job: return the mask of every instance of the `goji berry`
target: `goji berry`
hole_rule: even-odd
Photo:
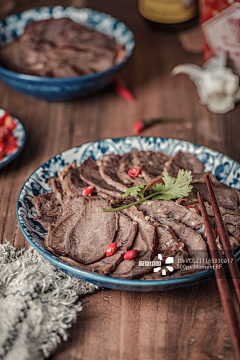
[[[107,249],[106,253],[106,257],[112,256],[116,251],[117,247],[117,243],[115,242],[114,242],[110,244]]]
[[[128,171],[128,175],[132,177],[137,177],[140,173],[140,169],[136,168],[132,168]]]
[[[127,251],[124,255],[124,259],[127,260],[131,260],[136,257],[138,256],[138,250],[131,250]]]
[[[85,187],[82,191],[82,195],[85,196],[89,195],[93,192],[94,188],[94,186],[89,186]]]

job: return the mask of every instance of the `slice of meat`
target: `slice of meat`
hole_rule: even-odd
[[[169,163],[167,167],[167,171],[170,175],[175,176],[177,175],[179,170],[182,169],[188,170],[192,172],[192,174],[204,173],[204,167],[203,163],[198,160],[196,155],[188,153],[182,153],[180,150],[172,159]]]
[[[232,188],[231,188],[224,184],[219,185],[221,186],[213,185],[214,192],[219,205],[220,206],[226,209],[239,210],[240,208],[240,204],[238,196],[235,190],[237,190]],[[193,188],[192,191],[196,196],[198,191],[199,192],[200,192],[205,203],[206,202],[211,203],[206,183],[194,183],[192,184]]]
[[[139,261],[150,261],[153,257],[156,251],[157,243],[156,230],[155,226],[154,226],[144,219],[140,212],[134,211],[136,210],[131,208],[132,209],[126,209],[122,211],[134,221],[138,222],[138,231],[136,236],[134,242],[132,249],[135,249],[139,251],[139,255],[133,260],[125,260],[121,261],[114,271],[109,275],[113,277],[128,278],[137,278],[145,274],[147,269],[143,267],[138,266]]]
[[[141,175],[145,181],[147,183],[148,183],[154,178],[158,176],[163,172],[165,164],[169,159],[170,157],[162,152],[161,151],[157,152],[149,151],[132,151],[132,161],[133,167],[135,167],[141,170]]]
[[[48,180],[48,184],[49,186],[53,191],[58,198],[61,204],[65,203],[64,202],[63,190],[62,188],[60,179],[57,177],[50,177]]]
[[[47,215],[50,216],[54,216],[61,215],[62,213],[62,205],[59,200],[59,199],[54,192],[50,193],[41,194],[32,199],[32,203],[36,209],[38,217],[39,216]]]
[[[67,256],[85,264],[90,264],[100,259],[104,256],[109,245],[113,241],[117,227],[116,218],[116,214],[113,212],[102,212],[103,208],[111,208],[106,200],[92,200],[81,197],[79,198],[75,198],[68,203],[61,219],[50,232],[48,239],[48,246],[60,255]]]
[[[88,185],[80,178],[80,169],[81,168],[77,167],[75,161],[72,167],[70,164],[66,165],[63,171],[59,171],[58,174],[62,189],[65,194],[69,197],[83,196],[82,195],[82,189]]]
[[[152,214],[151,216],[160,223],[168,226],[174,233],[179,240],[184,243],[187,251],[190,256],[197,259],[208,259],[208,255],[207,246],[201,235],[191,228],[182,223],[181,223],[174,219],[163,216],[160,214]]]
[[[119,178],[117,175],[116,170],[119,166],[119,162],[121,158],[121,156],[112,154],[108,155],[104,155],[102,159],[97,160],[97,164],[99,168],[99,171],[102,177],[108,184],[113,186],[118,190],[125,192],[128,188]]]
[[[94,272],[103,275],[105,275],[114,270],[119,263],[123,258],[125,252],[131,247],[137,231],[137,223],[130,220],[127,216],[123,214],[119,214],[118,230],[117,231],[114,239],[117,243],[117,249],[114,255],[107,257],[105,257],[98,261],[92,264],[85,265],[74,260],[66,257],[60,257],[61,260],[71,265],[79,268],[83,270]]]
[[[131,177],[128,175],[128,171],[135,166],[132,164],[133,155],[136,151],[137,150],[133,150],[128,154],[124,155],[120,160],[119,162],[119,166],[117,170],[117,174],[118,178],[120,178],[123,183],[129,186],[139,185],[144,184],[146,184],[146,180],[142,178],[141,174],[137,177]]]
[[[36,221],[40,223],[43,227],[44,229],[48,231],[50,226],[53,225],[55,225],[57,221],[58,221],[60,217],[59,216],[49,215],[42,215],[44,216],[39,216],[34,219],[34,221]]]
[[[162,200],[157,200],[153,201],[149,201],[141,203],[138,207],[139,210],[144,212],[144,214],[152,215],[155,214],[164,214],[171,218],[172,218],[196,230],[200,233],[206,238],[205,228],[204,223],[202,217],[193,210],[191,208],[187,208],[176,203],[177,202]]]
[[[165,260],[169,257],[173,257],[173,262],[171,265],[170,270],[174,271],[179,269],[179,265],[184,262],[188,258],[188,254],[185,249],[185,244],[179,241],[173,231],[169,227],[169,226],[165,224],[160,224],[157,220],[156,222],[153,218],[149,218],[156,228],[158,246],[157,249],[158,254],[153,259],[149,264],[150,265],[142,263],[142,265],[139,261],[139,266],[145,266],[145,275],[141,277],[141,279],[150,280],[161,278],[162,274],[162,270],[165,269],[166,275],[170,271],[164,266]],[[154,268],[158,268],[159,272],[153,272]],[[159,255],[162,257],[159,259]]]
[[[97,192],[103,193],[110,196],[117,198],[122,198],[122,192],[118,190],[114,187],[110,185],[102,178],[100,174],[99,169],[94,160],[90,158],[89,158],[83,162],[80,167],[80,175],[81,179],[89,185],[95,186]]]

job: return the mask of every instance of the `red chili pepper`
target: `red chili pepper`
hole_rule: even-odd
[[[191,208],[195,210],[196,213],[200,214],[197,208],[193,206],[186,206],[187,208]]]
[[[134,133],[138,134],[143,130],[144,130],[145,127],[143,122],[142,121],[138,121],[134,123],[134,127],[133,129]]]
[[[6,149],[6,154],[8,154],[16,150],[17,148],[18,150],[18,146],[15,144],[9,144]]]
[[[89,195],[93,192],[94,188],[94,186],[89,186],[85,187],[82,191],[82,195],[85,196]]]
[[[127,260],[131,260],[136,257],[138,256],[138,250],[131,250],[127,251],[124,255],[124,259]]]
[[[140,173],[140,169],[136,168],[132,168],[128,171],[128,175],[132,177],[137,177]]]
[[[132,101],[136,99],[134,97],[133,95],[126,87],[121,78],[117,77],[115,80],[113,90],[119,95],[128,101]]]
[[[112,256],[116,251],[117,247],[117,242],[114,242],[110,244],[107,249],[106,253],[106,257]]]
[[[15,143],[16,143],[17,139],[15,138],[13,134],[9,133],[6,138],[6,140],[7,142],[12,144]]]
[[[15,121],[14,120],[11,115],[8,114],[5,118],[4,121],[4,126],[8,128],[11,131],[13,131],[17,125]]]
[[[216,236],[217,236],[218,238],[219,234],[218,228],[215,228],[214,231]]]
[[[9,130],[4,126],[0,126],[0,140],[1,142],[6,140],[6,139],[9,134]]]
[[[9,114],[10,113],[6,112],[4,114],[0,119],[0,126],[3,126],[4,124],[4,120]]]
[[[1,142],[0,145],[0,154],[3,154],[4,152],[5,146],[4,142]]]

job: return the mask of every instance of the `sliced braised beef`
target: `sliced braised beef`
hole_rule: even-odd
[[[111,208],[106,200],[94,200],[86,199],[86,197],[81,197],[79,198],[75,198],[67,204],[67,205],[60,221],[55,226],[48,236],[48,246],[60,255],[68,256],[84,264],[90,264],[100,259],[104,256],[109,245],[113,241],[117,226],[116,217],[117,215],[113,212],[102,212],[103,208]]]
[[[62,190],[62,188],[60,179],[56,176],[57,177],[50,177],[48,180],[48,184],[49,186],[53,191],[58,198],[61,204],[65,203],[64,202],[63,188]]]
[[[50,216],[54,216],[61,215],[62,211],[62,205],[59,200],[59,198],[54,194],[56,193],[45,193],[39,195],[32,199],[32,203],[36,209],[38,217],[39,216],[47,215]]]
[[[220,211],[222,215],[224,223],[228,232],[230,242],[234,250],[238,248],[240,245],[240,211],[238,210],[227,209],[220,206]],[[209,216],[209,217],[213,224],[213,228],[217,227],[214,216],[213,208],[211,207],[213,206],[206,202],[205,203],[206,210]],[[196,207],[200,208],[200,206],[196,204]]]
[[[80,167],[80,175],[81,179],[89,185],[95,186],[96,190],[101,193],[111,196],[115,198],[122,198],[122,192],[118,190],[114,187],[110,185],[102,178],[100,174],[99,169],[94,160],[90,158],[89,158],[83,162]]]
[[[117,174],[118,178],[120,178],[123,183],[129,186],[139,185],[144,184],[146,184],[146,182],[144,178],[143,179],[140,173],[140,175],[136,177],[132,177],[128,175],[129,170],[134,167],[133,162],[132,164],[133,157],[136,151],[137,150],[132,150],[130,153],[123,156],[122,157],[119,162],[119,166],[117,170]]]
[[[172,158],[167,167],[167,171],[170,175],[175,176],[177,175],[179,170],[182,169],[188,170],[192,172],[192,174],[204,173],[204,167],[203,163],[198,160],[196,155],[188,153],[183,153],[180,151]]]
[[[51,19],[37,21],[32,21],[28,23],[22,35],[13,41],[0,47],[0,61],[2,66],[14,71],[27,74],[48,77],[68,77],[84,75],[107,70],[116,63],[122,60],[126,53],[125,49],[121,44],[117,44],[114,38],[83,26],[67,18]]]
[[[168,257],[173,257],[173,262],[170,266],[170,270],[174,271],[179,269],[180,264],[185,262],[188,257],[188,254],[186,250],[185,244],[179,240],[169,226],[165,224],[161,224],[152,218],[151,217],[151,222],[156,226],[158,246],[157,251],[158,254],[153,258],[152,262],[153,264],[148,267],[149,271],[145,271],[147,275],[143,275],[142,279],[150,280],[159,279],[162,275],[162,270],[165,270],[166,274],[165,275],[169,273],[169,269],[164,266],[165,262]],[[159,254],[161,254],[161,264],[160,262],[161,267],[158,272],[152,272],[153,267],[158,267],[157,263],[159,263]]]
[[[171,201],[155,200],[156,201],[142,203],[139,207],[139,209],[156,220],[160,223],[168,226],[180,240],[184,243],[189,254],[194,257],[197,258],[207,259],[208,257],[207,247],[205,242],[199,232],[204,232],[203,220],[200,215],[186,208]]]
[[[141,203],[138,207],[138,209],[148,215],[159,214],[161,215],[164,214],[168,216],[168,218],[172,218],[194,229],[201,234],[206,238],[204,223],[202,217],[193,210],[180,205],[175,202],[171,201],[159,200],[151,201]]]
[[[237,192],[238,190],[231,188],[224,184],[218,185],[218,186],[213,184],[213,188],[219,205],[220,206],[226,209],[238,210],[240,209],[240,205],[239,198]],[[193,187],[192,192],[197,196],[197,192],[201,192],[204,201],[211,203],[206,183],[193,183],[192,185]]]
[[[169,157],[161,152],[156,153],[151,151],[138,151],[133,149],[129,154],[125,155],[120,159],[118,168],[117,175],[122,181],[125,184],[130,186],[135,185],[145,184],[150,182],[154,178],[160,175],[163,171],[166,161],[168,161]],[[137,168],[141,170],[140,174],[136,177],[132,177],[128,175],[128,171],[132,168]]]
[[[58,221],[60,217],[59,216],[51,215],[42,215],[44,216],[39,216],[34,219],[34,221],[36,221],[40,223],[43,227],[44,229],[48,231],[50,226],[51,225],[55,225],[57,221]]]
[[[113,186],[118,190],[125,192],[128,188],[121,180],[117,175],[116,170],[119,166],[119,162],[121,158],[121,156],[112,154],[108,155],[104,155],[102,159],[97,160],[96,163],[99,167],[99,171],[102,177],[108,184]]]
[[[109,257],[105,257],[98,261],[92,264],[86,265],[69,258],[64,257],[60,257],[61,260],[73,266],[75,266],[83,270],[94,272],[103,275],[105,275],[114,270],[119,263],[123,258],[125,252],[132,246],[137,230],[137,223],[130,220],[127,216],[123,214],[119,214],[118,224],[118,228],[115,235],[114,241],[117,242],[117,249],[114,255]]]
[[[161,152],[145,151],[132,151],[132,161],[133,167],[135,167],[141,170],[141,175],[145,181],[145,183],[149,183],[152,179],[160,175],[162,172],[164,168],[166,161],[168,161],[170,157]]]
[[[185,244],[187,252],[191,257],[204,259],[208,259],[207,245],[206,244],[201,235],[191,228],[182,223],[181,223],[174,219],[163,216],[160,215],[162,214],[154,214],[151,216],[159,222],[166,225],[174,232],[178,239]]]
[[[59,179],[61,183],[61,186],[63,191],[66,196],[71,197],[81,196],[83,188],[87,186],[87,185],[80,177],[80,167],[77,167],[76,162],[74,162],[73,166],[69,164],[65,166],[64,170],[58,172]]]
[[[115,277],[126,278],[137,278],[145,274],[147,269],[144,267],[139,267],[138,264],[139,261],[151,261],[156,251],[157,243],[156,230],[155,226],[154,226],[144,219],[144,216],[133,207],[129,209],[124,209],[123,211],[129,218],[138,223],[138,230],[132,249],[135,249],[139,251],[139,255],[133,260],[123,260],[109,276]]]

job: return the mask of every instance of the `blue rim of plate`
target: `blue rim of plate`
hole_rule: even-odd
[[[34,8],[33,10],[37,11],[41,11],[47,9],[52,13],[54,9],[60,8],[63,10],[71,9],[80,10],[85,10],[90,12],[95,15],[97,14],[105,16],[110,18],[120,25],[125,27],[131,35],[131,39],[132,44],[131,48],[126,50],[126,55],[121,62],[114,65],[109,69],[101,72],[94,73],[87,75],[78,76],[72,77],[56,78],[48,77],[43,77],[14,72],[5,68],[0,65],[0,71],[4,74],[15,78],[22,79],[30,81],[46,82],[47,80],[52,82],[53,85],[59,83],[57,82],[66,83],[70,81],[68,80],[79,82],[79,80],[89,80],[93,78],[97,75],[101,76],[107,74],[111,72],[116,68],[126,63],[131,56],[135,46],[134,36],[132,32],[125,24],[114,17],[108,14],[87,8],[64,7],[60,6],[50,7],[45,6],[40,8]],[[17,14],[11,15],[0,21],[0,24],[10,18],[15,16],[19,16],[26,13],[31,10],[25,10],[25,11]]]
[[[15,117],[11,115],[16,123],[17,123],[17,125],[13,131],[13,135],[17,138],[17,142],[18,148],[14,151],[10,153],[10,154],[6,156],[1,160],[0,161],[0,169],[2,169],[4,167],[17,157],[23,149],[25,145],[26,139],[26,135],[25,130],[21,122]],[[0,111],[4,111],[6,110],[0,109]]]
[[[101,143],[109,141],[112,141],[116,143],[123,141],[130,140],[139,142],[144,141],[159,141],[160,144],[169,141],[174,143],[189,146],[197,151],[197,156],[201,153],[201,149],[224,158],[224,160],[228,160],[237,170],[240,175],[240,166],[237,162],[225,155],[207,147],[198,145],[190,142],[176,139],[168,138],[142,137],[124,137],[122,138],[106,139],[87,143],[67,150],[50,159],[40,166],[31,174],[22,187],[18,197],[17,208],[16,207],[18,223],[23,234],[27,240],[42,256],[53,264],[57,268],[70,275],[95,284],[104,287],[116,289],[135,291],[143,291],[168,290],[193,285],[210,279],[214,277],[214,270],[210,269],[193,274],[184,276],[177,278],[170,278],[158,280],[147,280],[129,279],[114,278],[107,276],[95,274],[69,265],[63,262],[49,252],[40,248],[27,233],[19,215],[19,206],[22,194],[25,190],[26,183],[37,174],[38,171],[45,166],[50,164],[52,160],[66,154],[68,152],[80,149],[84,146],[92,147]],[[235,254],[236,262],[240,262],[240,249],[239,248]],[[224,265],[224,269],[227,270],[227,265]],[[85,160],[83,157],[80,162]],[[175,153],[179,150],[177,145],[177,149]],[[109,154],[114,152],[105,152]],[[84,158],[88,157],[86,153]],[[142,149],[145,149],[143,144]],[[209,171],[206,168],[205,171]]]

